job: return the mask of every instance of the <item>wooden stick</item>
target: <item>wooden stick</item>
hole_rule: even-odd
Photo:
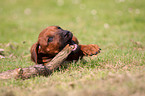
[[[60,65],[61,64],[65,61],[68,56],[72,51],[74,47],[73,45],[69,46],[70,45],[66,45],[66,47],[55,56],[49,63],[45,66],[41,64],[32,66],[27,68],[18,68],[13,70],[9,70],[5,72],[0,73],[0,79],[8,79],[12,78],[19,79],[17,78],[26,79],[32,77],[39,76],[41,75],[46,76],[50,75],[53,71],[59,67]]]

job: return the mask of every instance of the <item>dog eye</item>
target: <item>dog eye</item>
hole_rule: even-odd
[[[51,42],[52,42],[53,38],[54,37],[49,37],[48,39],[48,43]]]

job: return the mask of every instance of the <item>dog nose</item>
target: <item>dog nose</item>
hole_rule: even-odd
[[[101,48],[99,48],[98,52],[100,53]]]
[[[63,32],[64,37],[67,37],[65,36],[69,35],[70,32],[66,30]]]

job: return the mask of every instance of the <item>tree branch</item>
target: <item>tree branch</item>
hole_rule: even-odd
[[[42,65],[42,64],[31,66],[27,68],[17,68],[13,70],[10,70],[0,73],[0,79],[8,79],[12,78],[19,79],[17,78],[26,79],[32,77],[43,75],[43,76],[47,76],[49,75],[61,65],[59,64],[61,64],[65,61],[68,56],[72,51],[74,47],[73,45],[66,45],[66,47],[55,56],[46,66]]]

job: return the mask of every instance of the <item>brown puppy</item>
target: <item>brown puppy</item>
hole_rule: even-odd
[[[48,27],[42,31],[39,35],[38,40],[35,44],[32,45],[31,50],[31,57],[32,61],[33,61],[37,64],[43,64],[45,65],[47,63],[58,53],[68,44],[73,45],[75,45],[74,53],[73,51],[68,57],[67,60],[68,61],[78,60],[78,59],[83,57],[84,56],[88,56],[88,55],[90,56],[95,55],[101,52],[99,51],[101,50],[98,45],[93,44],[85,45],[80,45],[76,37],[74,37],[72,33],[70,31],[64,30],[58,26],[51,26],[49,27]]]

